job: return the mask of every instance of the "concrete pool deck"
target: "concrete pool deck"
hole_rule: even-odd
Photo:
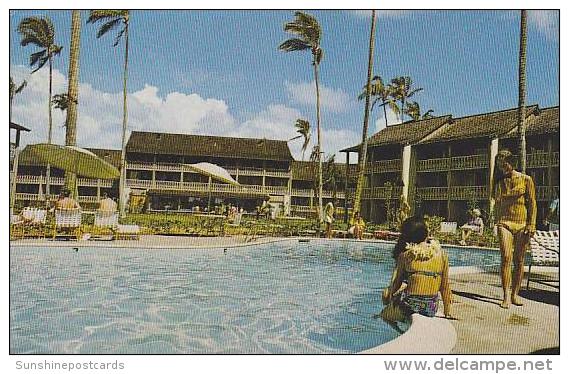
[[[453,314],[457,319],[450,321],[443,318],[430,319],[422,317],[414,318],[412,326],[406,334],[391,342],[362,353],[411,353],[493,354],[526,354],[536,352],[552,353],[559,349],[559,291],[555,289],[532,282],[530,291],[523,290],[519,293],[525,303],[523,307],[512,306],[507,310],[500,308],[502,293],[499,274],[492,268],[490,273],[475,267],[451,268],[451,285],[454,293]],[[9,244],[14,248],[30,246],[59,247],[151,248],[155,249],[168,248],[236,248],[245,246],[266,244],[283,241],[297,240],[300,238],[279,238],[261,237],[249,242],[246,236],[220,237],[179,237],[146,235],[137,240],[93,241],[55,241],[47,239],[28,239],[13,241]],[[439,341],[438,345],[432,343]]]

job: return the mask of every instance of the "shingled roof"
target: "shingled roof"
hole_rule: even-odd
[[[292,161],[293,159],[286,141],[278,140],[247,138],[241,138],[195,135],[146,132],[133,131],[126,146],[127,152],[189,156],[203,156],[250,159],[260,159],[276,161]]]
[[[484,138],[492,138],[501,137],[513,129],[517,124],[517,108],[481,114],[452,119],[447,125],[424,139],[421,143],[446,142],[461,139]],[[526,112],[526,116],[529,116],[537,110],[537,105],[527,106]]]
[[[401,143],[402,144],[413,144],[418,142],[451,120],[451,116],[448,115],[415,121],[409,121],[399,124],[388,126],[370,137],[368,141],[368,146],[376,146]],[[342,150],[342,152],[349,151],[358,151],[360,147],[360,143],[358,145]]]
[[[118,168],[120,167],[120,163],[121,151],[119,150],[104,149],[94,148],[83,148],[93,153],[104,160],[110,163],[114,166]],[[39,165],[29,152],[27,152],[25,147],[24,150],[20,153],[19,160],[19,165],[34,166]]]
[[[314,180],[314,177],[317,172],[317,165],[311,161],[300,161],[294,160],[291,165],[291,171],[293,180],[306,180],[310,181]],[[345,177],[346,173],[346,167],[345,163],[336,162],[335,166],[339,173],[341,177]],[[355,165],[351,165],[351,167],[355,167]]]
[[[559,106],[554,107],[544,108],[535,111],[534,115],[528,116],[526,123],[526,135],[536,135],[549,134],[559,132],[560,121]],[[503,137],[508,138],[513,137],[518,135],[516,126]]]

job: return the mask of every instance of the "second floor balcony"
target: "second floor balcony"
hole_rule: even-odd
[[[480,169],[484,169],[488,168],[488,155],[471,155],[469,156],[463,156],[417,160],[417,172],[431,172],[440,171],[457,170]]]
[[[195,172],[189,165],[178,163],[162,163],[140,162],[127,162],[127,170],[140,170],[155,171],[178,172]],[[292,175],[289,171],[281,170],[276,170],[246,167],[241,168],[233,167],[226,167],[225,169],[234,177],[239,175],[248,176],[262,176],[284,178],[288,178]]]

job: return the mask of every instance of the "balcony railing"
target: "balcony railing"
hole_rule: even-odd
[[[402,159],[393,159],[391,160],[384,160],[366,163],[366,174],[372,173],[395,172],[400,171],[402,167]]]
[[[17,201],[57,201],[59,195],[50,194],[52,195],[44,195],[40,196],[39,194],[27,193],[16,193],[15,196]],[[96,196],[79,196],[78,199],[79,203],[97,203],[100,199]]]
[[[166,171],[169,172],[194,172],[196,171],[186,164],[178,163],[161,163],[139,162],[127,162],[127,169],[132,170]],[[289,171],[277,170],[264,170],[261,168],[239,168],[229,167],[225,169],[233,176],[239,175],[248,176],[262,176],[288,178],[292,175]]]
[[[536,189],[536,200],[541,201],[547,201],[552,198],[556,193],[558,197],[559,191],[559,186],[551,186],[553,187],[545,186],[537,186]]]
[[[417,160],[417,172],[426,172],[439,171],[456,170],[479,169],[484,169],[488,168],[488,155],[471,155],[469,156],[463,156],[440,158],[421,160]]]
[[[549,160],[549,154],[546,152],[535,152],[533,153],[528,153],[526,156],[527,168],[542,168],[547,167],[550,163],[552,167],[553,166],[559,166],[559,152],[553,152],[552,155],[551,160]]]
[[[422,200],[441,200],[452,199],[456,200],[483,199],[488,198],[488,188],[485,186],[454,186],[450,187],[432,187],[418,188],[416,194],[416,198],[420,197]]]
[[[402,188],[400,187],[391,187],[393,188],[385,187],[374,187],[370,188],[364,188],[363,192],[362,197],[366,199],[398,199],[401,194]]]
[[[77,180],[78,186],[87,187],[95,187],[112,188],[112,180],[100,180],[94,179],[78,178]],[[17,183],[22,184],[41,184],[45,185],[47,180],[46,176],[22,175],[18,175],[17,179]],[[50,185],[64,185],[64,178],[60,177],[50,177]]]

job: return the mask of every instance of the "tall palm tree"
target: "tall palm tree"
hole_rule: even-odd
[[[323,57],[323,51],[321,47],[322,30],[317,20],[314,16],[303,12],[296,11],[294,20],[285,24],[284,31],[295,35],[296,37],[287,40],[280,44],[278,49],[285,52],[292,52],[309,50],[312,55],[312,63],[314,71],[316,90],[316,106],[317,128],[318,165],[319,185],[319,220],[323,221],[322,212],[322,159],[321,155],[322,149],[321,127],[320,118],[320,93],[318,68]]]
[[[353,213],[361,210],[360,208],[365,178],[365,169],[367,153],[368,137],[368,127],[370,107],[371,81],[373,69],[374,42],[375,40],[375,29],[376,21],[375,10],[372,10],[372,15],[369,42],[368,65],[365,105],[364,120],[362,134],[362,143],[358,161],[359,161],[358,177],[357,181],[353,207]]]
[[[51,144],[52,140],[52,109],[51,105],[53,73],[53,57],[61,54],[62,46],[55,44],[55,29],[51,20],[48,16],[44,17],[32,16],[23,19],[18,26],[18,31],[22,37],[20,42],[21,46],[32,45],[40,49],[30,55],[30,65],[33,69],[32,74],[39,70],[48,62],[49,70],[49,86],[48,109],[48,143]],[[47,165],[46,176],[46,194],[50,195],[50,165]]]
[[[72,13],[70,51],[69,61],[67,103],[67,113],[65,125],[66,129],[65,144],[71,146],[75,146],[76,142],[77,132],[76,128],[77,122],[77,115],[79,76],[79,59],[80,45],[81,23],[80,10],[73,10]],[[69,172],[65,174],[65,184],[75,195],[76,191],[76,178],[75,174]]]
[[[19,85],[20,86],[16,85],[12,77],[10,75],[9,88],[9,121],[11,124],[12,120],[12,105],[14,97],[22,91],[27,85],[27,81],[25,80]]]
[[[406,105],[406,101],[417,93],[423,90],[423,88],[412,88],[413,82],[410,76],[402,76],[400,77],[396,77],[391,80],[392,92],[392,97],[397,100],[401,103],[399,112],[400,116],[401,122],[404,122],[404,117]]]
[[[525,119],[526,109],[525,105],[526,95],[526,56],[527,34],[527,10],[521,10],[520,31],[519,67],[519,91],[518,114],[518,122],[519,150],[519,161],[521,172],[525,174],[526,168],[526,138],[525,136],[526,132]]]
[[[383,108],[386,128],[388,126],[388,122],[387,115],[386,106],[389,106],[392,111],[399,114],[399,108],[396,102],[391,95],[391,85],[384,85],[383,79],[378,74],[371,79],[371,91],[370,95],[375,98],[372,102],[370,111],[371,110],[372,112],[374,108],[379,102],[379,106]],[[363,100],[366,98],[367,90],[367,86],[364,86],[363,91],[358,97],[358,100]]]
[[[102,23],[97,34],[98,39],[110,31],[119,28],[113,46],[117,47],[124,35],[125,45],[124,70],[123,79],[123,121],[121,143],[121,161],[120,166],[121,170],[119,188],[119,205],[121,218],[125,215],[126,197],[124,196],[126,175],[126,163],[125,159],[126,153],[126,135],[128,114],[127,107],[127,89],[128,67],[129,39],[129,23],[130,17],[129,10],[92,10],[86,23]]]
[[[302,147],[302,160],[304,161],[305,152],[309,144],[311,136],[310,131],[310,125],[309,121],[301,119],[297,119],[295,123],[296,132],[300,134],[299,135],[292,138],[288,141],[297,139],[302,138],[304,139]]]

